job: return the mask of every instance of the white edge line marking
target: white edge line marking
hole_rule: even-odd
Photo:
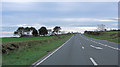
[[[99,65],[93,60],[95,59],[91,58],[90,59],[95,66]]]
[[[62,45],[59,47],[54,51],[42,60],[38,63],[36,65],[38,65],[42,63],[43,62],[52,55],[62,47],[69,41],[70,41],[70,40],[73,36],[71,38]],[[35,66],[35,67],[36,67],[37,66]]]

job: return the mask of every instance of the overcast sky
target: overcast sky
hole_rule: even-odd
[[[1,0],[4,2],[119,2],[119,0]]]
[[[2,20],[3,26],[34,26],[38,27],[43,26],[51,27],[56,26],[67,27],[66,30],[71,27],[73,27],[70,29],[74,30],[80,27],[82,27],[88,29],[88,27],[95,27],[99,24],[104,24],[108,27],[115,28],[117,28],[118,22],[117,20],[118,16],[118,3],[116,2],[3,2],[2,5]]]

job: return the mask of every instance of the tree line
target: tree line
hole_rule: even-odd
[[[91,35],[99,35],[104,33],[104,31],[85,31],[84,33]]]
[[[116,29],[113,29],[113,30],[105,30],[105,31],[84,31],[84,33],[89,34],[89,35],[101,35],[101,34],[104,34],[104,32],[110,32],[110,31],[118,31],[118,34],[120,34],[119,32],[120,31],[120,29],[116,30]],[[120,36],[120,35],[119,36]]]
[[[43,36],[47,35],[49,30],[45,27],[44,26],[42,27],[41,28],[37,30],[33,27],[18,27],[18,28],[14,33],[14,35],[17,35],[21,37],[28,36]],[[60,32],[61,28],[60,26],[57,26],[52,29],[54,30],[50,32],[52,32],[52,35],[56,35]],[[29,34],[32,33],[32,35]]]

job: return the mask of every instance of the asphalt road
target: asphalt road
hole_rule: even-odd
[[[34,64],[39,65],[118,65],[118,53],[120,50],[119,48],[118,50],[118,44],[116,43],[111,42],[107,41],[101,40],[90,38],[80,34],[75,34],[77,35],[73,35],[67,42],[51,53],[43,58]]]

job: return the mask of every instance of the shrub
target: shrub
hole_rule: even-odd
[[[84,33],[91,35],[99,35],[104,33],[104,31],[85,31]]]

